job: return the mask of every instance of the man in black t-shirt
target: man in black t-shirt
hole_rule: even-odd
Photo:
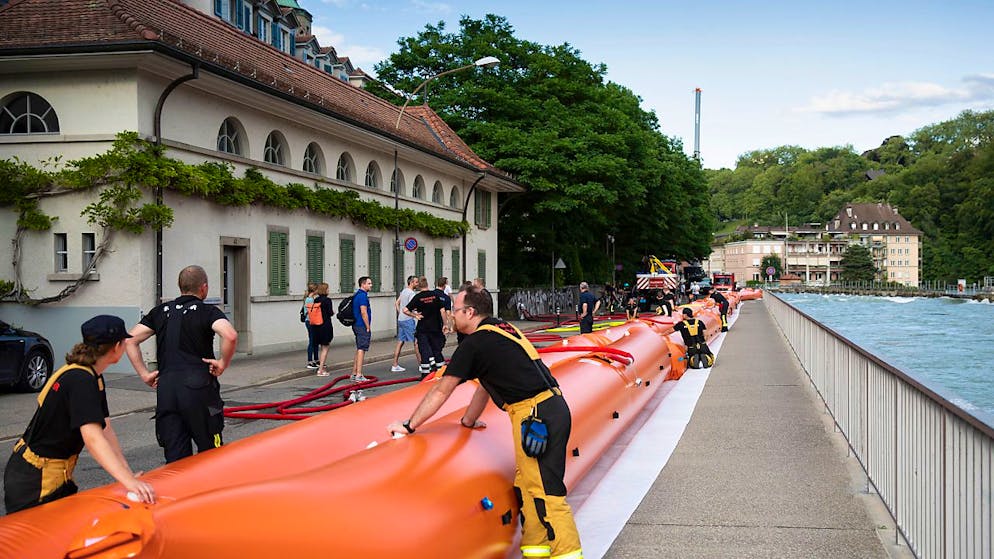
[[[509,413],[512,424],[516,467],[514,486],[521,508],[522,528],[521,549],[524,557],[582,557],[582,551],[572,511],[566,501],[565,472],[567,445],[571,429],[570,411],[553,376],[529,341],[513,325],[492,316],[492,298],[480,289],[471,287],[455,296],[452,311],[457,329],[467,335],[457,348],[441,379],[436,382],[407,421],[391,423],[387,428],[390,433],[411,434],[437,412],[459,384],[467,380],[478,379],[480,384],[460,421],[466,428],[485,428],[487,424],[478,420],[489,399]],[[539,457],[526,456],[522,446],[522,424],[534,411],[548,428],[547,448]]]
[[[187,266],[180,272],[178,281],[181,297],[155,307],[130,332],[132,336],[127,345],[127,354],[133,366],[145,383],[157,389],[156,422],[156,435],[168,463],[193,455],[191,440],[200,452],[222,446],[223,406],[218,378],[229,365],[237,343],[237,332],[218,307],[203,302],[208,292],[207,274],[202,267]],[[158,371],[149,371],[142,357],[139,345],[154,334],[156,338]],[[214,334],[221,336],[221,358],[216,360],[213,350]]]
[[[415,317],[418,321],[416,326],[415,335],[421,359],[419,370],[422,378],[434,372],[444,364],[444,358],[442,351],[445,341],[443,328],[447,321],[446,301],[448,297],[443,294],[439,295],[438,290],[429,290],[426,278],[422,277],[419,284],[420,291],[413,297],[406,307]]]
[[[729,330],[727,318],[727,312],[729,308],[729,302],[720,291],[715,289],[704,293],[716,302],[719,308],[722,326],[721,331],[726,332]]]
[[[706,342],[705,335],[705,326],[703,322],[693,316],[693,310],[689,308],[683,308],[684,319],[674,324],[674,330],[680,333],[687,348],[687,356],[689,365],[693,368],[699,368],[710,366],[713,362],[713,355]]]
[[[579,285],[580,294],[578,307],[579,329],[579,333],[591,333],[593,329],[594,316],[599,308],[600,302],[589,290],[589,286],[587,282],[581,282]]]

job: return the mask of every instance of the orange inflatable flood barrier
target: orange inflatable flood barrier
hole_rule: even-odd
[[[514,466],[510,423],[505,413],[490,403],[481,418],[489,424],[485,430],[467,430],[458,422],[474,391],[475,383],[460,385],[439,412],[414,435],[389,441],[385,425],[410,414],[430,387],[430,380],[327,413],[280,427],[159,468],[145,475],[160,497],[155,506],[129,502],[121,485],[116,483],[0,518],[0,558],[196,558],[308,557],[503,558],[519,553],[514,545],[520,526],[512,485]],[[665,380],[679,378],[685,367],[679,335],[672,332],[672,317],[657,317],[566,339],[556,348],[595,347],[594,351],[543,353],[570,406],[573,420],[566,474],[567,487],[574,487],[637,415]],[[698,316],[705,321],[709,341],[721,330],[718,314],[698,302]],[[596,347],[633,355],[633,363]]]

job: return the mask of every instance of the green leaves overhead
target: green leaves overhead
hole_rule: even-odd
[[[234,176],[231,165],[213,162],[191,165],[162,156],[162,148],[139,139],[135,132],[119,134],[111,150],[106,153],[69,162],[61,172],[50,172],[39,170],[15,160],[0,160],[0,182],[11,187],[0,192],[0,207],[16,205],[19,211],[19,225],[27,229],[46,230],[51,227],[51,218],[40,212],[37,199],[60,189],[82,190],[102,187],[97,201],[87,206],[82,213],[92,223],[137,234],[149,228],[172,225],[172,209],[146,201],[146,196],[157,187],[204,199],[223,206],[241,206],[258,204],[290,210],[304,209],[333,218],[344,218],[373,229],[392,230],[399,224],[401,230],[421,231],[435,237],[457,237],[468,229],[468,224],[439,218],[427,212],[418,212],[408,209],[396,210],[373,201],[361,200],[357,191],[314,188],[295,183],[279,185],[255,169],[248,169],[242,178]]]
[[[631,275],[645,253],[691,259],[708,255],[712,220],[704,178],[698,164],[684,156],[681,145],[660,133],[655,115],[640,108],[641,100],[625,87],[606,81],[606,66],[583,61],[581,53],[568,44],[545,46],[514,37],[514,29],[503,17],[489,15],[480,20],[463,17],[458,33],[449,33],[443,23],[427,26],[419,35],[398,40],[399,51],[375,68],[380,79],[403,91],[413,91],[426,78],[492,54],[502,60],[499,68],[483,70],[475,69],[446,75],[429,84],[425,99],[477,154],[523,183],[529,192],[500,197],[499,226],[501,284],[530,285],[551,282],[548,264],[554,253],[567,261],[566,282],[609,281],[613,269],[606,248],[607,234],[615,236],[617,259]],[[380,87],[373,90],[398,104],[403,102]]]

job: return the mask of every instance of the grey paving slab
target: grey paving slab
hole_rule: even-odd
[[[847,468],[845,451],[834,443],[821,406],[797,362],[761,302],[746,304],[724,343],[695,411],[673,455],[606,555],[611,558],[672,557],[888,557],[866,509],[865,496],[858,495]]]

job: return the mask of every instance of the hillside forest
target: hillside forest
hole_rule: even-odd
[[[711,203],[719,223],[730,227],[731,222],[769,224],[813,222],[825,223],[847,203],[885,202],[897,207],[901,214],[923,232],[922,281],[967,278],[972,282],[994,275],[994,111],[980,112],[965,111],[952,120],[926,126],[905,137],[892,135],[878,147],[859,155],[849,146],[807,150],[793,145],[748,152],[738,158],[735,169],[706,170]]]

